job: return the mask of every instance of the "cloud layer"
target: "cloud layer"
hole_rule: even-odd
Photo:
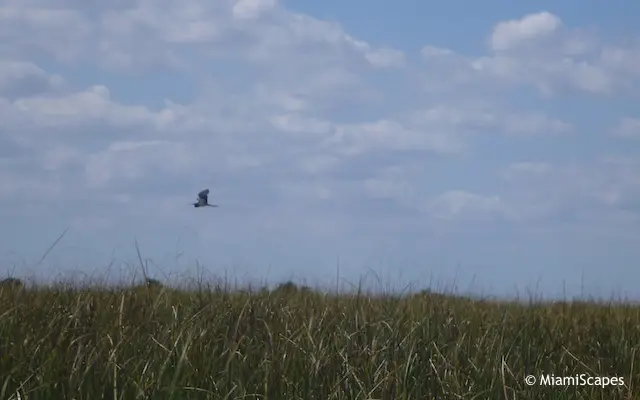
[[[466,250],[477,258],[462,255],[472,275],[491,265],[506,265],[515,259],[478,249],[483,240],[494,239],[485,248],[516,248],[531,239],[530,254],[543,253],[549,237],[575,236],[565,251],[579,261],[591,257],[580,248],[582,240],[593,240],[601,256],[607,252],[604,243],[638,239],[640,216],[640,169],[636,138],[640,137],[640,116],[614,107],[637,98],[640,76],[640,41],[609,42],[595,31],[565,24],[561,16],[545,11],[494,22],[478,45],[479,54],[468,54],[426,43],[418,54],[353,37],[341,25],[289,10],[275,0],[162,1],[100,2],[91,6],[72,0],[54,2],[2,0],[0,6],[0,199],[4,250],[32,251],[52,236],[37,226],[59,227],[71,224],[83,246],[99,247],[88,238],[95,238],[106,248],[131,244],[133,236],[146,235],[150,247],[161,250],[186,234],[194,256],[248,264],[282,262],[282,272],[317,278],[319,269],[294,265],[330,262],[339,251],[353,255],[353,273],[383,246],[406,256],[409,264],[421,264],[422,250],[443,255],[432,259],[445,271]],[[223,206],[212,215],[195,214],[188,204],[202,187],[210,187],[214,200]],[[510,275],[506,286],[555,271],[550,268]],[[490,270],[494,277],[503,276],[502,266]],[[575,276],[576,269],[564,271],[564,278]],[[411,277],[424,273],[407,267]],[[562,256],[550,261],[562,265]]]

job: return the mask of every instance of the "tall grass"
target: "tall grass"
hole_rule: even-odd
[[[583,303],[534,304],[502,303],[426,293],[408,296],[349,294],[325,294],[288,285],[275,290],[232,291],[210,286],[177,291],[157,284],[146,287],[110,289],[68,287],[28,288],[12,285],[0,289],[0,398],[19,399],[132,399],[136,398],[287,399],[627,399],[639,398],[640,308],[631,305]],[[523,378],[531,373],[538,379],[544,374],[602,376],[624,378],[622,386],[527,386]]]

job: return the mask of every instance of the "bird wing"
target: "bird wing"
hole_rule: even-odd
[[[205,189],[198,193],[198,198],[204,201],[205,203],[209,201],[208,200],[209,189]]]

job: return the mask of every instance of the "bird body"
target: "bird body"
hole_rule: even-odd
[[[203,207],[207,206],[212,207],[217,207],[217,205],[213,205],[208,203],[208,199],[209,189],[205,189],[198,193],[198,198],[197,202],[193,203],[194,207]]]

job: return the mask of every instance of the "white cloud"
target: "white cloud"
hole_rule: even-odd
[[[636,215],[640,210],[640,178],[636,172],[639,165],[636,160],[603,157],[593,163],[572,164],[566,163],[555,165],[544,163],[517,163],[510,165],[503,176],[512,182],[512,190],[508,197],[512,209],[516,214],[527,215],[527,209],[534,207],[538,209],[538,213],[530,217],[538,218],[564,214],[574,219],[599,214],[601,218],[608,216],[614,218],[622,210],[631,211]]]
[[[544,94],[553,94],[557,91],[566,88],[574,88],[579,90],[596,94],[606,94],[612,91],[616,83],[616,78],[612,72],[605,69],[601,66],[592,64],[588,61],[569,58],[549,58],[542,54],[538,54],[526,58],[517,56],[501,56],[483,57],[473,61],[472,64],[474,69],[510,83],[526,83],[532,85]]]
[[[554,164],[542,162],[519,162],[511,164],[500,175],[508,181],[509,185],[494,193],[484,194],[462,189],[449,189],[438,192],[428,187],[435,183],[427,177],[423,168],[394,167],[385,169],[375,177],[364,181],[364,188],[371,197],[394,200],[402,208],[419,211],[429,218],[445,222],[477,222],[490,223],[499,222],[522,223],[555,223],[564,221],[612,224],[620,223],[620,218],[623,214],[628,216],[626,223],[630,224],[640,220],[640,179],[635,172],[639,164],[634,160],[604,157],[594,163],[572,164],[568,163]]]
[[[325,172],[330,171],[338,167],[340,163],[340,159],[338,157],[329,155],[318,155],[314,156],[306,157],[301,161],[301,168],[307,173],[312,175],[319,174]]]
[[[627,118],[622,118],[613,133],[617,136],[629,138],[640,138],[640,119],[636,118],[632,118],[626,117]]]
[[[241,0],[214,2],[198,0],[189,0],[183,3],[137,1],[133,8],[113,10],[103,14],[98,49],[102,60],[111,68],[128,69],[154,65],[166,65],[181,69],[199,69],[179,49],[184,46],[198,54],[217,59],[224,57],[235,56],[262,63],[262,67],[278,66],[272,72],[280,75],[294,73],[299,76],[301,67],[309,77],[311,70],[319,73],[338,62],[346,68],[364,62],[377,67],[395,67],[404,65],[404,55],[400,50],[374,46],[364,41],[351,37],[336,23],[319,20],[309,16],[288,11],[274,0]],[[300,51],[305,51],[305,57],[298,57]]]
[[[426,205],[427,211],[436,218],[441,219],[453,219],[457,220],[480,219],[485,219],[492,214],[501,212],[502,205],[500,197],[495,195],[489,196],[482,195],[460,190],[450,190],[430,200]]]
[[[410,168],[397,166],[385,167],[378,176],[364,180],[364,188],[368,194],[374,198],[389,199],[393,199],[403,206],[410,208],[417,208],[422,200],[421,195],[409,178],[411,175],[415,176],[415,171],[411,171]]]
[[[168,179],[174,174],[191,172],[198,166],[204,164],[203,160],[198,158],[199,154],[195,154],[192,147],[183,143],[155,140],[151,141],[136,142],[130,141],[112,143],[106,150],[90,156],[85,169],[85,176],[90,187],[103,187],[113,179],[138,180],[145,178],[150,174],[163,173]]]
[[[43,166],[46,171],[55,171],[66,167],[75,163],[82,158],[82,154],[78,149],[65,145],[60,145],[47,149],[43,155]]]
[[[522,177],[523,175],[529,177],[543,177],[549,174],[552,170],[552,165],[548,163],[538,162],[520,162],[509,165],[504,175],[507,179],[516,179]]]
[[[284,132],[310,134],[318,135],[330,133],[334,128],[330,122],[320,120],[313,118],[306,118],[299,115],[291,114],[287,114],[283,115],[279,115],[271,117],[270,120],[274,127]]]
[[[559,134],[573,132],[572,124],[538,113],[520,114],[490,108],[486,106],[480,107],[470,107],[466,106],[456,107],[441,105],[414,112],[410,117],[411,123],[425,128],[444,128],[461,132],[484,132],[488,131],[509,134]]]
[[[320,182],[284,182],[278,185],[283,194],[287,197],[310,201],[321,201],[330,199],[335,196],[335,194],[328,184]]]
[[[234,17],[241,18],[241,19],[250,18],[250,19],[255,18],[259,15],[266,10],[273,8],[277,5],[277,0],[236,0],[232,8]]]
[[[600,61],[608,68],[612,70],[626,75],[630,75],[636,77],[640,76],[640,46],[636,46],[631,48],[624,48],[612,46],[605,46],[602,50],[600,56]]]
[[[395,49],[384,48],[382,49],[365,52],[366,59],[373,65],[379,67],[402,67],[405,63],[405,57],[404,53],[400,51]]]
[[[534,40],[537,38],[549,35],[561,27],[562,21],[556,16],[547,11],[528,15],[520,19],[507,21],[498,23],[494,28],[491,37],[491,45],[493,50],[498,51],[509,50],[528,41]]]
[[[52,92],[64,88],[65,83],[63,78],[59,75],[47,73],[32,62],[5,60],[0,59],[0,95],[10,98],[21,96],[37,94],[45,92]]]
[[[327,142],[335,147],[340,153],[352,155],[375,150],[427,150],[446,153],[455,153],[461,151],[462,147],[461,143],[454,137],[441,132],[433,131],[408,129],[397,122],[389,120],[380,120],[376,122],[337,126],[334,134]]]
[[[559,17],[548,12],[541,12],[496,24],[489,38],[491,53],[477,57],[468,57],[449,49],[443,49],[426,46],[422,51],[423,58],[432,71],[435,65],[440,73],[431,84],[441,88],[445,87],[441,80],[446,77],[448,84],[472,86],[482,82],[504,85],[530,85],[545,95],[556,95],[568,89],[581,91],[597,95],[609,94],[622,90],[633,90],[633,84],[640,74],[637,61],[640,51],[634,47],[625,47],[606,44],[596,38],[594,34],[586,30],[567,28]]]
[[[21,2],[10,2],[0,7],[0,55],[18,57],[24,57],[34,50],[43,53],[50,54],[62,61],[69,61],[78,57],[86,47],[86,40],[91,33],[92,27],[88,19],[79,11],[70,9],[56,8],[34,7]]]
[[[520,162],[495,174],[485,165],[527,158],[522,143],[580,140],[588,122],[574,120],[520,91],[519,85],[528,85],[547,94],[564,95],[567,89],[611,96],[637,83],[636,49],[606,44],[583,31],[566,26],[559,17],[545,11],[496,24],[489,34],[490,49],[485,55],[472,56],[426,44],[419,63],[402,51],[351,36],[342,25],[291,11],[273,0],[157,2],[141,0],[132,3],[104,4],[89,13],[79,1],[62,8],[14,2],[0,10],[0,71],[0,157],[25,160],[21,170],[2,174],[4,197],[18,191],[41,190],[61,196],[87,186],[88,193],[119,193],[132,199],[154,189],[170,209],[186,187],[213,180],[238,204],[261,203],[260,207],[304,207],[311,202],[345,206],[344,215],[365,209],[368,201],[422,213],[420,217],[449,221],[529,221],[564,212],[575,204],[586,210],[632,207],[638,187],[629,167],[562,166],[546,162]],[[629,118],[622,121],[618,133],[631,135],[638,122]],[[64,62],[77,61],[73,68],[51,61],[36,63],[44,53]],[[135,208],[135,201],[119,203],[115,195],[105,201]],[[91,67],[91,73],[76,77],[76,70]],[[495,151],[484,156],[476,154],[480,148]],[[130,86],[139,72],[140,88]],[[505,187],[497,183],[501,175],[509,180]],[[196,93],[180,93],[192,84]],[[468,163],[479,162],[477,170]]]
[[[12,111],[21,116],[27,116],[33,124],[45,126],[69,126],[86,124],[101,120],[111,124],[115,127],[132,126],[151,123],[160,126],[171,121],[172,117],[170,112],[164,112],[155,113],[142,106],[124,106],[111,100],[109,89],[102,85],[95,85],[81,92],[57,96],[36,96],[15,100],[11,105]]]

